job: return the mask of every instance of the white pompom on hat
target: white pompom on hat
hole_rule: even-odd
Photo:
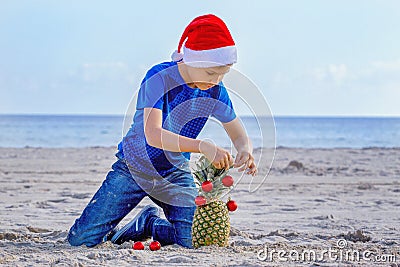
[[[203,68],[227,65],[232,64],[237,62],[237,52],[235,43],[225,23],[221,19],[216,16],[211,14],[200,16],[191,21],[183,33],[179,42],[178,49],[174,51],[171,57],[173,61],[178,61],[183,60],[187,64],[194,67]]]
[[[179,53],[178,50],[176,50],[172,53],[171,58],[172,60],[177,62],[178,61],[182,60],[183,58],[183,53]]]

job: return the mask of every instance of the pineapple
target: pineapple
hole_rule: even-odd
[[[230,221],[228,213],[228,209],[226,203],[221,200],[222,196],[229,191],[233,184],[233,180],[231,176],[226,176],[229,170],[215,168],[205,156],[202,156],[196,163],[197,169],[193,169],[194,178],[196,183],[199,188],[199,195],[195,200],[197,207],[194,215],[192,227],[192,237],[193,247],[197,248],[201,246],[216,245],[223,247],[228,245],[228,241],[230,232]]]

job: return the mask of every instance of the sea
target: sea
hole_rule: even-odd
[[[256,118],[248,116],[240,116],[243,124],[255,147],[267,146],[306,148],[358,148],[381,147],[400,147],[400,117],[306,117],[280,116],[264,118]],[[121,115],[0,115],[0,147],[48,147],[52,148],[75,147],[115,146],[119,143],[129,127],[130,121]],[[222,147],[231,146],[230,140],[221,125],[217,123],[209,122],[197,138],[207,139]],[[262,127],[268,127],[267,131],[263,131]]]

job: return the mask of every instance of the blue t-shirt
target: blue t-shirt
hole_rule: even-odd
[[[178,70],[177,62],[166,62],[153,66],[147,73],[141,84],[138,94],[136,109],[132,125],[128,132],[121,142],[118,147],[120,151],[132,170],[149,177],[158,178],[165,177],[184,164],[190,159],[190,152],[174,152],[161,149],[151,146],[147,143],[144,133],[144,124],[143,120],[144,108],[150,107],[162,110],[162,128],[177,134],[191,138],[196,138],[201,131],[210,116],[212,116],[224,123],[232,121],[236,115],[227,91],[222,82],[206,90],[202,90],[189,87],[184,81]]]

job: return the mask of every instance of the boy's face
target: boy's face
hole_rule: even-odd
[[[197,68],[186,65],[187,67],[187,73],[189,77],[192,82],[188,85],[191,86],[196,87],[202,90],[206,90],[221,82],[225,74],[229,72],[230,70],[231,65],[222,66],[205,68]]]

